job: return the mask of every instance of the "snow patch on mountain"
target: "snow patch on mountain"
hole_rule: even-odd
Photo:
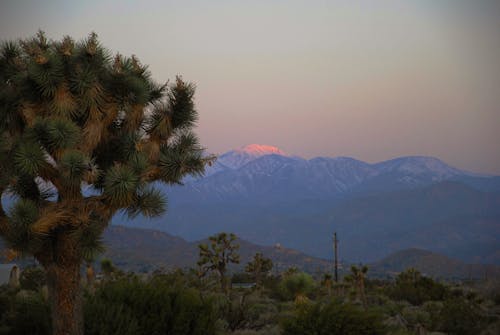
[[[208,178],[207,184],[216,180],[218,189],[227,187],[226,183],[232,184],[229,188],[245,190],[241,180],[245,180],[246,186],[256,190],[265,185],[249,185],[255,182],[259,182],[275,188],[279,185],[289,188],[306,189],[313,193],[346,193],[358,188],[385,189],[425,186],[430,183],[459,178],[472,175],[467,172],[451,167],[437,158],[424,156],[407,156],[372,164],[349,157],[317,157],[308,160],[297,156],[291,156],[275,146],[258,144],[251,144],[222,154],[212,166],[207,168],[204,179]],[[187,182],[200,181],[200,178],[186,179]],[[259,176],[265,176],[272,179],[260,180]],[[219,176],[214,180],[213,175]]]
[[[380,174],[385,173],[392,173],[397,172],[415,176],[427,174],[432,174],[434,180],[442,180],[451,178],[455,176],[467,174],[468,173],[452,167],[446,164],[437,158],[424,156],[406,156],[378,163],[373,165]]]
[[[231,169],[238,169],[257,158],[268,155],[273,155],[288,156],[285,152],[276,147],[268,145],[251,144],[235,150],[230,151],[222,155],[218,158],[218,162],[222,165]]]

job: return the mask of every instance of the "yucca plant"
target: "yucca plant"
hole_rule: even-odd
[[[197,119],[193,101],[194,86],[177,77],[172,84],[159,85],[153,81],[147,67],[141,64],[136,57],[112,56],[99,42],[94,32],[86,40],[76,42],[68,36],[59,41],[48,40],[42,31],[34,37],[29,39],[3,42],[0,52],[0,194],[5,197],[16,198],[15,204],[5,209],[0,205],[0,234],[12,249],[23,254],[33,255],[46,270],[50,299],[54,334],[82,334],[83,330],[80,284],[80,269],[83,261],[101,250],[101,235],[115,213],[122,210],[132,217],[141,214],[151,217],[163,213],[167,200],[154,186],[156,182],[176,185],[187,175],[200,175],[214,158],[205,154],[192,130]]]
[[[261,288],[263,276],[265,276],[272,270],[273,266],[272,260],[263,256],[261,252],[257,252],[254,257],[245,267],[245,271],[253,276],[255,280],[257,287]]]
[[[199,252],[199,259],[197,263],[200,269],[200,275],[203,276],[210,272],[214,272],[218,274],[222,292],[229,294],[230,284],[226,276],[227,266],[231,263],[239,264],[240,260],[240,257],[238,253],[239,248],[239,244],[236,243],[237,237],[234,233],[227,234],[223,232],[209,237],[210,245],[204,243],[198,244]]]

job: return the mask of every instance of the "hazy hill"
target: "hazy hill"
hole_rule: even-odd
[[[199,255],[198,244],[204,241],[189,242],[166,233],[152,230],[131,228],[120,226],[111,226],[105,231],[104,238],[106,248],[105,257],[109,257],[117,265],[123,269],[138,271],[144,271],[162,267],[169,269],[176,268],[195,268]],[[240,239],[236,242],[240,245],[240,265],[233,268],[241,270],[257,252],[261,252],[264,256],[272,259],[274,264],[274,271],[281,271],[293,266],[312,272],[319,270],[324,271],[331,267],[331,262],[321,259],[309,256],[295,250],[281,247],[260,246]]]
[[[280,215],[258,213],[262,220],[256,220],[251,229],[244,230],[243,237],[262,243],[272,243],[274,239],[315,256],[331,258],[331,235],[334,230],[338,233],[341,243],[340,257],[355,262],[367,262],[377,260],[397,250],[416,247],[434,251],[469,262],[500,263],[499,253],[500,237],[500,195],[480,192],[461,184],[446,182],[419,189],[402,191],[349,199],[339,203],[330,205],[323,203],[297,203],[290,212]],[[303,213],[299,213],[299,206],[307,206]],[[265,230],[269,231],[267,235],[262,235]],[[267,209],[278,211],[283,209]]]
[[[163,267],[169,269],[195,267],[198,259],[198,243],[205,241],[188,242],[178,237],[172,236],[166,233],[152,230],[131,228],[120,226],[111,226],[106,231],[104,237],[106,248],[105,257],[109,257],[120,267],[127,270],[142,271]],[[438,278],[457,279],[482,279],[486,277],[500,277],[500,266],[476,264],[470,264],[436,253],[420,249],[412,248],[395,252],[388,256],[369,265],[369,275],[383,277],[392,276],[411,267],[416,269],[426,275]],[[239,253],[241,257],[240,265],[232,268],[242,270],[244,265],[259,251],[273,260],[274,266],[273,271],[280,272],[292,266],[313,273],[320,271],[332,271],[332,262],[310,256],[292,249],[281,247],[262,246],[240,239],[236,242],[240,245]],[[349,271],[349,264],[344,262],[343,271]]]
[[[470,264],[435,253],[428,251],[414,248],[399,251],[392,254],[377,262],[370,264],[369,269],[369,274],[378,276],[394,275],[409,268],[414,268],[421,272],[422,274],[436,278],[481,279],[496,277],[500,277],[500,266],[475,264]]]
[[[198,244],[207,240],[190,242],[163,232],[146,229],[131,228],[122,226],[109,226],[105,232],[104,239],[106,250],[103,256],[111,259],[121,269],[127,271],[143,272],[161,268],[167,269],[182,268],[195,268],[198,257]],[[456,279],[480,279],[496,277],[500,278],[500,266],[493,265],[471,264],[433,252],[420,249],[413,248],[397,251],[382,259],[369,264],[369,276],[385,278],[410,268],[415,268],[424,274],[435,278]],[[312,257],[298,251],[280,246],[262,246],[240,239],[236,242],[240,245],[241,263],[230,268],[236,271],[242,271],[245,264],[259,251],[273,260],[274,267],[273,272],[278,273],[287,269],[292,266],[311,273],[328,272],[333,270],[332,262],[320,258]],[[340,273],[344,274],[349,272],[350,263],[345,261],[340,264]],[[32,263],[31,258],[16,261],[24,267]],[[0,262],[6,261],[1,257],[3,245],[0,240]]]

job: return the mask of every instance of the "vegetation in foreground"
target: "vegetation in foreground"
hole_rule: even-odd
[[[279,275],[270,275],[268,270],[258,273],[261,285],[254,285],[257,279],[254,264],[245,273],[227,274],[232,283],[232,288],[223,287],[217,270],[203,274],[197,270],[158,271],[145,275],[121,272],[106,260],[102,262],[102,270],[95,281],[87,279],[84,297],[85,335],[136,334],[237,334],[241,335],[274,334],[296,335],[319,334],[390,334],[399,335],[422,334],[455,334],[459,335],[498,334],[500,329],[500,298],[499,283],[492,282],[451,284],[441,283],[424,276],[412,268],[399,274],[395,280],[372,280],[359,274],[368,272],[354,267],[351,274],[336,284],[328,273],[317,278],[292,268]],[[19,287],[0,286],[0,334],[51,334],[50,311],[43,268],[33,267],[22,272]],[[254,260],[262,261],[262,255],[258,255]]]

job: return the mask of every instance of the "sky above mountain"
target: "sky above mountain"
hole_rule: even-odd
[[[31,36],[40,28],[56,40],[67,34],[78,39],[95,30],[105,46],[126,55],[136,54],[149,67],[157,81],[164,81],[178,74],[197,85],[196,103],[200,114],[199,132],[202,142],[211,152],[220,153],[254,142],[274,144],[287,152],[305,157],[324,156],[351,156],[365,161],[374,162],[405,155],[436,156],[459,168],[484,173],[500,174],[500,38],[500,3],[494,0],[352,1],[222,1],[130,1],[90,0],[81,2],[56,0],[43,1],[5,0],[0,3],[0,40]]]

